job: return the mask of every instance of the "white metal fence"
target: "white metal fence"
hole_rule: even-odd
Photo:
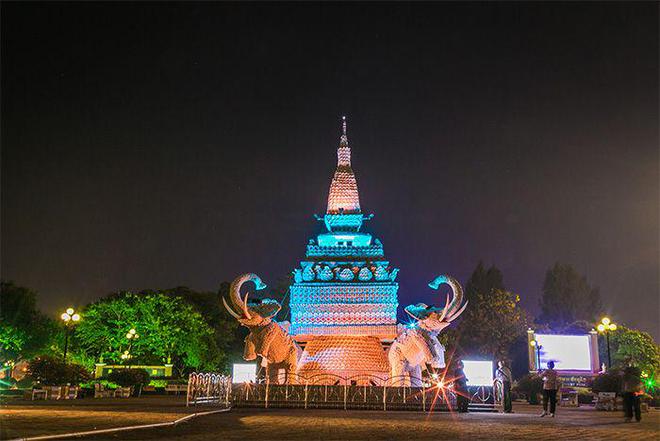
[[[195,373],[190,375],[187,398],[188,405],[211,404],[228,407],[305,408],[363,409],[380,410],[416,410],[420,411],[449,410],[456,407],[456,393],[451,385],[445,385],[440,382],[419,381],[420,387],[400,385],[411,383],[400,378],[365,376],[343,377],[326,374],[321,377],[306,377],[294,376],[287,385],[264,382],[232,384],[232,377],[211,373]],[[467,396],[473,409],[492,410],[497,403],[489,388],[471,388]]]

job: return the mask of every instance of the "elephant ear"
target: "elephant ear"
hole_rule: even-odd
[[[265,299],[257,300],[254,302],[248,302],[248,308],[251,313],[255,313],[262,317],[266,319],[274,317],[278,313],[281,308],[281,306],[277,300],[271,299]]]
[[[417,320],[423,320],[429,316],[432,312],[441,311],[441,309],[436,308],[432,306],[427,305],[423,303],[419,303],[414,305],[410,305],[404,308],[404,311],[408,314],[413,318]]]

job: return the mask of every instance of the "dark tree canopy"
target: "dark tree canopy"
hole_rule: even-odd
[[[467,300],[471,301],[476,298],[479,294],[486,294],[496,289],[503,290],[505,289],[502,272],[493,265],[486,270],[482,261],[480,261],[467,282],[465,286],[465,295]]]
[[[517,294],[504,290],[503,276],[500,270],[493,266],[486,270],[480,261],[465,286],[465,295],[469,303],[455,331],[451,332],[451,337],[456,338],[461,352],[472,355],[480,355],[498,359],[510,359],[510,349],[513,343],[524,335],[530,322],[528,314],[519,304],[520,298]]]
[[[546,273],[541,301],[540,300],[541,312],[538,321],[554,328],[563,327],[579,321],[594,322],[602,311],[602,305],[598,288],[590,286],[585,277],[579,273],[569,264],[556,263]]]
[[[55,323],[50,319],[38,311],[36,304],[37,293],[31,289],[19,286],[9,281],[2,281],[0,296],[0,361],[27,359],[46,349],[51,341],[55,328]]]

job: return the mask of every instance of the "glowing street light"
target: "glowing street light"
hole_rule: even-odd
[[[64,313],[62,313],[60,317],[65,324],[65,344],[63,358],[64,363],[66,363],[66,358],[68,350],[68,344],[70,329],[70,325],[76,323],[80,321],[81,317],[72,307],[68,307]]]
[[[611,368],[611,362],[610,341],[610,332],[616,331],[617,325],[611,322],[610,318],[606,317],[603,317],[597,327],[598,332],[605,334],[607,343],[608,367],[608,369]]]
[[[123,352],[120,356],[121,359],[125,361],[125,360],[129,360],[134,357],[130,353],[130,351],[132,346],[132,342],[138,339],[140,336],[137,332],[135,328],[131,328],[126,334],[125,336],[128,341],[129,339],[129,344],[128,349]]]

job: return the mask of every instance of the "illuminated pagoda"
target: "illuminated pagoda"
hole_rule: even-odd
[[[385,257],[382,242],[363,230],[363,224],[373,216],[364,216],[361,210],[356,178],[351,166],[351,152],[346,131],[346,121],[343,117],[342,132],[337,153],[337,166],[330,187],[326,214],[316,218],[323,222],[327,231],[310,240],[301,267],[294,270],[294,281],[290,288],[291,323],[289,332],[304,348],[298,367],[298,374],[308,378],[318,378],[320,383],[328,383],[328,374],[344,377],[389,375],[390,368],[384,346],[397,336],[396,316],[398,303],[396,277],[399,270],[391,268]]]

